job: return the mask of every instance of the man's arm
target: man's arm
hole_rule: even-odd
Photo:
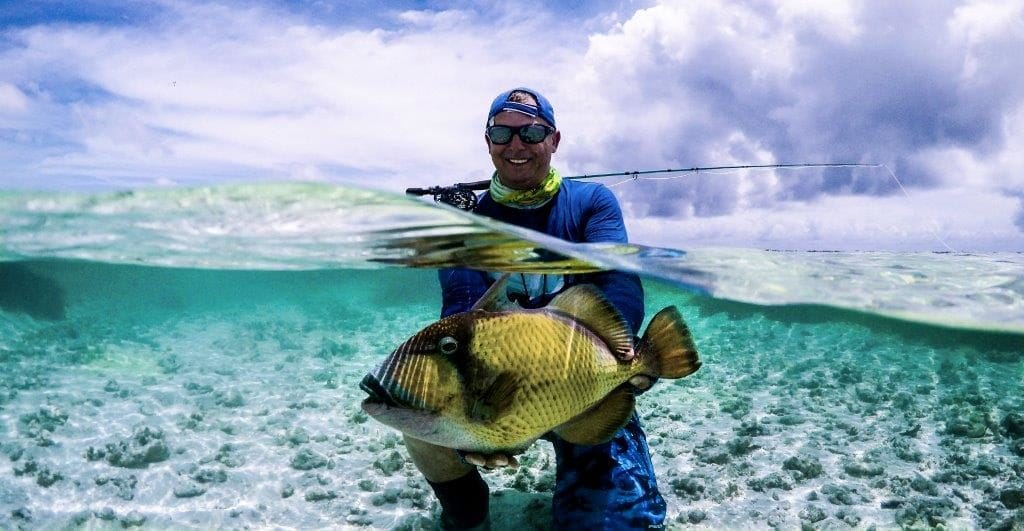
[[[438,274],[442,292],[442,303],[441,318],[451,315],[467,311],[473,306],[486,291],[491,282],[485,272],[463,268],[447,268],[439,270]]]
[[[457,313],[468,311],[486,291],[491,281],[487,274],[480,271],[463,268],[447,268],[439,270],[439,279],[442,290],[442,318]],[[510,454],[486,454],[471,452],[466,452],[456,449],[456,451],[466,463],[490,469],[507,466],[518,467],[518,460]]]
[[[641,281],[636,274],[617,271],[603,272],[579,276],[581,281],[595,284],[622,314],[630,325],[634,335],[639,335],[639,330],[644,318],[644,296]],[[614,195],[606,187],[600,187],[595,191],[590,204],[586,210],[583,229],[584,242],[592,243],[603,242],[628,243],[628,238],[620,207]]]
[[[606,271],[582,276],[579,280],[592,283],[600,289],[628,322],[635,336],[639,336],[641,326],[644,319],[644,296],[642,284],[638,275],[619,271]],[[594,194],[584,223],[584,242],[602,242],[629,243],[620,206],[611,191],[604,187],[599,187]],[[638,375],[630,379],[630,384],[639,392],[647,391],[655,381],[646,376]]]
[[[644,317],[644,297],[643,288],[639,277],[635,274],[615,271],[604,272],[580,275],[576,278],[582,283],[591,283],[598,287],[601,291],[623,316],[629,325],[634,335],[638,336]]]

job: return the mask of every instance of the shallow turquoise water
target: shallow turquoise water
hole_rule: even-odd
[[[372,209],[300,190],[209,190],[116,196],[6,196],[1,209],[0,300],[0,527],[314,527],[429,528],[437,508],[394,433],[361,413],[358,382],[385,354],[437,316],[440,300],[432,263],[483,258],[521,269],[580,268],[584,258],[646,272],[647,316],[669,304],[678,305],[694,333],[705,366],[690,378],[660,383],[638,400],[672,525],[710,528],[897,527],[1011,528],[1024,522],[1024,321],[1021,256],[866,253],[774,253],[734,249],[691,251],[557,247],[553,257],[523,234],[385,197]],[[522,468],[486,474],[492,486],[495,529],[544,528],[553,476],[551,448],[542,441],[522,457]],[[226,226],[225,220],[245,212],[247,223]],[[425,268],[381,268],[382,261]]]
[[[64,317],[38,320],[17,309],[0,314],[0,440],[6,458],[0,461],[0,527],[98,526],[143,521],[150,526],[417,526],[432,514],[433,503],[391,431],[360,414],[358,381],[385,353],[436,316],[439,300],[433,270],[228,271],[160,268],[63,261],[16,264],[63,291]],[[812,523],[816,526],[918,524],[990,527],[1019,515],[1000,498],[1023,484],[1021,417],[1024,411],[1024,368],[1020,336],[945,329],[822,307],[763,307],[721,300],[647,281],[648,314],[670,303],[680,307],[695,335],[705,366],[689,379],[661,383],[639,400],[671,519],[714,528]],[[541,525],[552,476],[550,449],[538,442],[517,473],[495,472],[486,475],[497,493],[495,511],[508,513],[511,527]],[[167,448],[151,462],[97,456],[146,431],[161,435],[134,449]],[[7,301],[21,289],[6,285]],[[523,516],[532,501],[541,508]]]

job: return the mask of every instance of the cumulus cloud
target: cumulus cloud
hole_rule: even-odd
[[[158,182],[185,184],[247,179],[325,179],[399,191],[405,187],[481,179],[490,173],[481,132],[483,110],[496,92],[516,84],[538,87],[554,102],[564,140],[554,162],[567,174],[707,165],[831,162],[885,163],[894,173],[877,168],[701,173],[670,180],[633,183],[615,188],[639,238],[674,232],[677,246],[741,239],[746,245],[779,246],[787,233],[795,246],[858,237],[852,231],[935,247],[930,231],[896,229],[913,223],[922,196],[954,208],[956,197],[969,197],[970,216],[928,208],[936,226],[947,226],[954,241],[966,226],[1019,250],[1024,216],[1024,76],[1016,58],[1024,47],[1024,0],[954,0],[895,2],[779,0],[738,2],[663,0],[632,11],[613,11],[611,2],[573,10],[536,3],[523,8],[496,3],[454,3],[450,9],[399,9],[346,13],[272,3],[238,5],[166,1],[138,23],[44,21],[5,28],[0,37],[0,186],[139,186]],[[888,205],[875,223],[856,223],[871,202]],[[759,220],[773,231],[746,229]],[[898,176],[912,197],[908,201],[893,175]],[[983,196],[1000,208],[982,208]]]
[[[1012,153],[1003,125],[1008,111],[1024,100],[1024,72],[1012,66],[1017,49],[1024,45],[1024,2],[910,3],[831,2],[826,4],[794,1],[731,3],[695,1],[667,2],[642,10],[609,32],[593,36],[577,82],[588,96],[587,108],[598,109],[598,116],[581,115],[588,142],[608,148],[574,153],[573,163],[588,170],[612,166],[643,167],[792,162],[875,162],[888,164],[908,185],[931,189],[957,180],[921,154],[957,148],[971,154]],[[886,171],[831,170],[725,178],[702,177],[687,185],[657,186],[656,200],[639,191],[629,198],[640,215],[673,215],[681,201],[692,215],[722,216],[744,205],[766,205],[775,201],[811,199],[821,195],[892,195],[899,190]]]

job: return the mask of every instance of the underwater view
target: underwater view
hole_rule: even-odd
[[[361,409],[361,378],[411,335],[438,318],[441,304],[436,268],[457,264],[491,271],[578,272],[617,267],[643,275],[647,320],[663,307],[676,305],[692,332],[704,366],[690,377],[660,382],[636,399],[672,528],[956,528],[1019,529],[1024,527],[1024,256],[1017,254],[790,252],[737,249],[669,249],[571,244],[404,197],[323,185],[254,185],[88,195],[5,191],[0,204],[0,528],[309,528],[434,529],[439,510],[430,488],[408,458],[400,433],[371,419]],[[492,492],[491,519],[493,529],[548,529],[555,470],[551,444],[540,440],[519,458],[521,467],[484,472]]]

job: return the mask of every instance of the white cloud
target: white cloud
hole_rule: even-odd
[[[637,12],[629,20],[606,33],[591,35],[589,46],[574,78],[570,83],[576,101],[567,120],[586,132],[585,142],[612,145],[624,139],[636,139],[630,146],[635,157],[655,166],[678,160],[687,154],[666,143],[682,131],[696,136],[721,133],[725,138],[737,132],[726,116],[716,115],[714,107],[707,104],[708,91],[731,88],[739,99],[755,91],[760,84],[788,75],[792,68],[792,41],[786,33],[774,31],[770,21],[742,3],[696,2],[666,2]],[[609,157],[601,154],[584,153],[595,158],[594,163],[603,165]]]
[[[224,7],[182,4],[177,17],[159,28],[101,28],[86,26],[43,26],[21,31],[22,50],[8,52],[3,60],[30,81],[56,68],[107,95],[97,101],[74,103],[75,112],[64,135],[84,149],[47,158],[40,167],[53,174],[89,168],[102,174],[104,162],[122,161],[109,171],[123,175],[135,170],[140,184],[147,181],[151,167],[172,167],[201,174],[204,168],[250,168],[250,175],[278,178],[306,176],[309,166],[344,169],[346,178],[366,185],[396,189],[428,180],[477,178],[488,170],[481,129],[487,104],[496,91],[508,85],[550,79],[550,69],[535,69],[534,48],[548,44],[529,23],[510,28],[467,27],[468,17],[462,12],[406,13],[399,18],[415,23],[406,30],[341,30],[318,26],[262,9],[228,10]],[[44,87],[34,97],[53,99]],[[380,181],[397,175],[395,182]]]
[[[980,44],[1009,35],[1015,34],[1019,36],[1024,29],[1024,0],[971,0],[954,10],[953,14],[948,23],[949,30],[953,35],[962,39],[971,45]]]
[[[861,33],[862,29],[859,23],[859,14],[863,7],[863,2],[854,0],[833,0],[825,2],[813,0],[777,0],[778,15],[785,26],[805,31],[813,32],[825,38],[849,43]]]
[[[1024,192],[1024,103],[1007,114],[1002,122],[1002,134],[1004,141],[999,149],[988,151],[976,151],[957,146],[939,147],[935,149],[923,150],[917,154],[921,164],[929,166],[935,174],[942,175],[944,180],[949,186],[956,187],[970,186],[975,188],[1018,193]]]
[[[453,9],[442,11],[416,10],[404,11],[398,15],[399,20],[406,22],[414,26],[423,27],[433,30],[441,28],[454,29],[464,26],[471,22],[472,18],[471,14],[464,10]]]
[[[18,113],[27,109],[29,104],[29,101],[22,91],[15,86],[9,83],[0,82],[0,112],[9,112]]]

